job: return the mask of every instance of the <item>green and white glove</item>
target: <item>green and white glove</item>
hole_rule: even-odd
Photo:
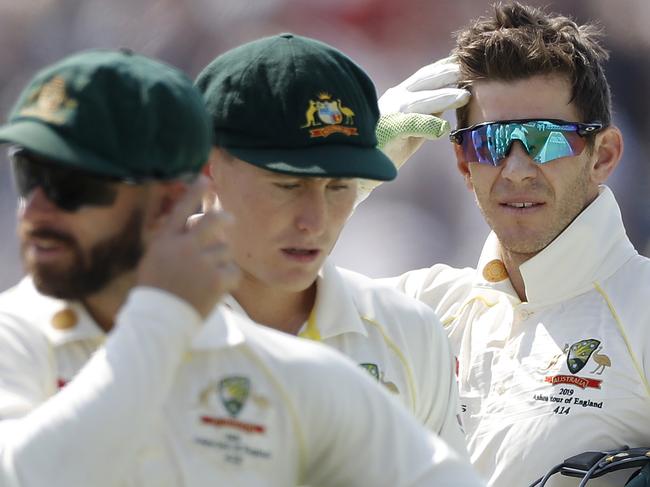
[[[452,56],[421,68],[411,76],[396,86],[388,89],[378,101],[381,116],[376,129],[378,146],[391,160],[398,170],[421,146],[425,140],[434,140],[442,137],[450,131],[449,123],[439,117],[446,111],[458,108],[468,103],[471,94],[466,90],[455,87],[459,79],[459,67]],[[372,180],[359,180],[357,204],[364,200],[381,182]]]

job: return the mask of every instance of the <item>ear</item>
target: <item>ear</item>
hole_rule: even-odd
[[[620,130],[614,126],[610,126],[597,135],[596,138],[591,169],[591,178],[594,183],[599,184],[603,184],[614,170],[622,157],[624,144],[622,135]]]
[[[165,218],[171,212],[178,201],[186,192],[189,188],[188,183],[176,180],[168,181],[159,183],[160,201],[157,214],[153,216],[155,220],[160,220]]]
[[[212,208],[219,207],[218,197],[217,196],[219,181],[219,168],[223,161],[223,151],[217,147],[213,147],[210,152],[208,160],[203,169],[203,173],[209,180],[209,190],[204,197],[202,203],[202,207],[204,211]]]
[[[469,169],[469,163],[465,159],[462,148],[459,144],[452,143],[457,163],[457,167],[460,173],[463,177],[466,186],[469,191],[473,191],[473,185],[471,181],[471,173]]]
[[[147,198],[148,202],[144,230],[145,228],[144,239],[146,242],[151,235],[155,235],[159,228],[164,223],[178,201],[185,193],[188,189],[188,183],[176,180],[160,182],[160,181],[148,183]]]

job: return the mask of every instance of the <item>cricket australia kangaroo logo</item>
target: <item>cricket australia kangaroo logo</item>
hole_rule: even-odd
[[[378,365],[373,363],[360,363],[359,365],[369,373],[373,377],[393,394],[399,394],[399,389],[395,383],[384,379],[384,372],[380,370]]]
[[[584,368],[593,353],[601,342],[595,339],[587,339],[574,343],[569,349],[567,359],[567,365],[571,373],[575,374]]]
[[[588,388],[593,388],[600,389],[603,381],[599,379],[575,375],[581,371],[595,375],[602,375],[606,368],[611,367],[611,361],[608,355],[601,353],[603,347],[600,340],[594,339],[584,339],[569,345],[565,344],[563,351],[555,355],[550,361],[546,367],[540,370],[543,372],[552,370],[558,362],[561,357],[566,354],[566,362],[569,372],[573,375],[566,375],[562,374],[545,376],[544,381],[554,385],[569,384],[577,385],[583,389]],[[592,370],[583,370],[591,358],[596,363],[596,367]]]
[[[308,107],[305,113],[305,123],[301,128],[309,128],[310,138],[323,137],[327,137],[334,133],[338,133],[348,136],[358,136],[358,129],[354,126],[355,118],[355,112],[350,108],[343,105],[341,99],[334,99],[332,94],[323,92],[318,94],[316,98],[308,101]]]
[[[231,377],[227,377],[221,380],[218,386],[219,396],[225,408],[232,417],[236,417],[240,412],[248,398],[250,390],[250,381],[247,377],[233,376]]]

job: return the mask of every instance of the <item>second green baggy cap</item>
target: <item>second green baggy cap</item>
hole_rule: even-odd
[[[195,83],[203,94],[213,124],[214,142],[238,158],[263,168],[277,172],[302,176],[354,178],[389,180],[396,178],[396,171],[391,161],[377,148],[375,130],[379,115],[376,92],[372,81],[360,67],[340,51],[319,41],[291,34],[282,34],[244,44],[218,57],[202,71]]]
[[[169,179],[184,174],[197,174],[206,161],[211,147],[210,123],[201,95],[186,76],[178,70],[164,63],[126,51],[92,50],[75,54],[45,68],[36,75],[21,94],[6,124],[0,127],[0,142],[11,142],[57,162],[97,174],[126,179]]]

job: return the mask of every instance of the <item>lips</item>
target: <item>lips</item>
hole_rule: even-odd
[[[530,208],[536,206],[540,206],[544,203],[526,202],[515,202],[511,203],[502,203],[502,205],[514,208],[521,209]]]
[[[23,228],[21,231],[21,246],[24,257],[31,261],[45,263],[57,259],[62,255],[75,247],[75,242],[72,237],[58,230],[47,228]]]
[[[284,255],[290,259],[294,261],[301,262],[311,262],[317,259],[321,252],[319,249],[310,248],[294,247],[281,248]]]
[[[52,245],[61,244],[74,245],[74,239],[69,235],[57,230],[49,228],[38,228],[36,229],[29,229],[22,232],[24,240],[34,243],[41,243],[44,245]]]
[[[547,199],[535,192],[536,196],[529,192],[523,192],[517,193],[511,192],[513,193],[502,194],[501,197],[496,198],[498,205],[505,209],[523,212],[534,210],[546,204],[545,201]]]

